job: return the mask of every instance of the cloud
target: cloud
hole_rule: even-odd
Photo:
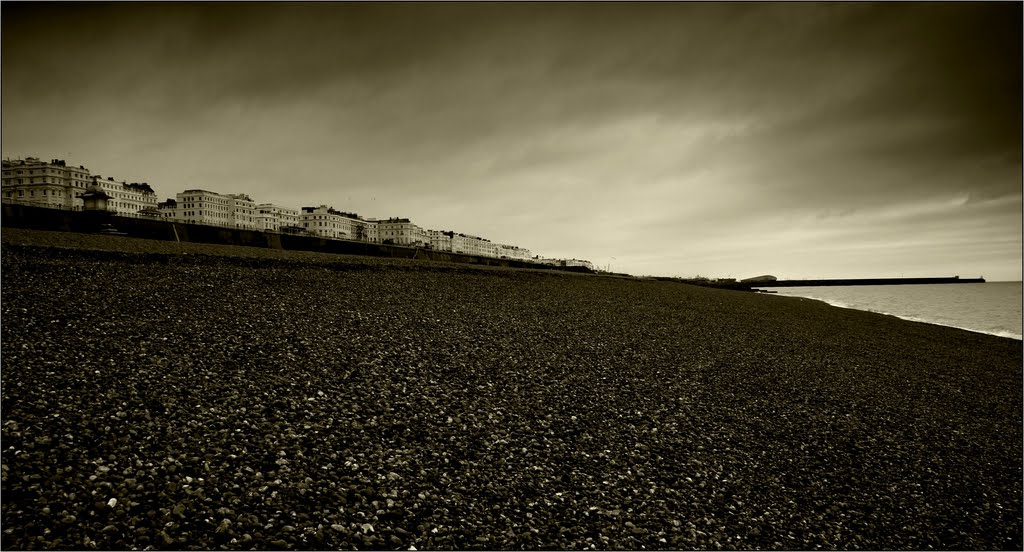
[[[534,4],[265,4],[3,5],[2,53],[5,153],[65,157],[105,174],[153,183],[164,196],[194,185],[292,206],[330,204],[370,216],[408,216],[427,227],[457,229],[553,255],[618,259],[621,269],[664,273],[692,270],[707,273],[785,260],[778,273],[832,265],[837,271],[857,268],[830,252],[886,248],[885,236],[905,236],[921,250],[971,248],[1019,236],[1021,161],[1021,8],[1019,4]],[[991,255],[1019,277],[1019,240]],[[942,212],[948,232],[924,213],[953,198],[969,198],[965,204]],[[40,47],[32,33],[42,25],[51,31],[48,47]]]

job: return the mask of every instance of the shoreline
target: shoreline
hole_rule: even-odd
[[[942,323],[927,319],[858,307],[847,304],[840,301],[811,297],[794,295],[766,294],[775,297],[783,297],[796,298],[821,302],[833,307],[877,314],[894,317],[902,320],[955,329],[1019,341],[1024,340],[1024,335],[1009,331],[989,331],[968,327]]]
[[[128,241],[118,242],[119,237],[53,231],[4,228],[3,243],[16,246],[39,247],[53,247],[101,252],[105,251],[172,258],[176,255],[239,258],[257,258],[269,261],[298,263],[307,262],[326,264],[351,265],[384,263],[399,266],[408,266],[423,270],[508,270],[553,273],[542,269],[492,267],[483,265],[470,265],[418,260],[399,259],[314,252],[260,249],[242,246],[194,243],[184,242],[164,242],[139,238],[122,238]],[[772,293],[763,295],[771,297],[794,297],[821,302],[833,307],[890,316],[907,321],[927,324],[1020,341],[1024,340],[1024,336],[1010,331],[996,332],[938,322],[931,320],[888,312],[855,307],[841,302],[813,297]],[[594,277],[614,277],[597,274],[583,274],[578,275]],[[643,279],[634,277],[626,279]]]

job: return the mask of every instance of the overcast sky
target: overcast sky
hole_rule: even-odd
[[[783,278],[983,275],[990,280],[1021,279],[1022,158],[1021,3],[806,4],[233,4],[16,5],[2,4],[2,144],[4,157],[63,158],[103,176],[150,183],[163,200],[189,187],[250,195],[254,200],[298,207],[324,204],[370,217],[406,216],[424,228],[453,230],[525,247],[542,256],[575,257],[637,275],[746,277],[769,273]]]

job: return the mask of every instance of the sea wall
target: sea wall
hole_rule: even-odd
[[[584,267],[560,267],[510,259],[503,259],[411,247],[354,241],[329,239],[318,237],[184,223],[152,218],[116,216],[105,212],[86,212],[66,211],[4,202],[0,224],[5,227],[90,233],[97,232],[106,224],[112,225],[120,234],[138,238],[196,243],[245,246],[277,249],[379,257],[403,258],[478,265],[551,270],[586,273],[593,272]]]

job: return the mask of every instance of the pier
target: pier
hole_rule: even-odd
[[[876,285],[912,285],[935,284],[954,284],[985,283],[985,278],[961,278],[957,276],[951,277],[917,278],[889,278],[867,279],[828,279],[806,280],[782,280],[768,281],[736,282],[735,286],[740,286],[747,289],[756,288],[783,287],[847,286]]]

